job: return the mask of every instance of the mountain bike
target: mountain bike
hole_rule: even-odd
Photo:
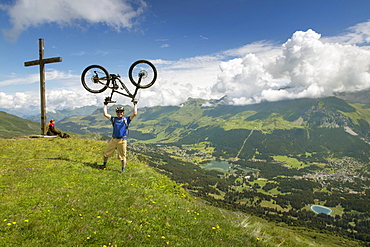
[[[103,66],[97,65],[91,65],[85,68],[82,73],[81,77],[81,81],[84,88],[88,91],[92,93],[100,93],[104,92],[108,88],[112,90],[110,96],[106,98],[106,102],[111,103],[115,103],[112,99],[114,92],[130,98],[134,101],[139,89],[143,89],[151,87],[155,82],[157,78],[157,71],[154,65],[150,62],[146,60],[138,60],[131,65],[128,73],[130,82],[136,87],[133,94],[131,93],[124,83],[123,83],[119,74],[109,74],[107,70]],[[118,81],[120,84],[119,86]]]

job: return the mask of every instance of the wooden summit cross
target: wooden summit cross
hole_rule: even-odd
[[[45,135],[46,129],[45,131],[46,121],[46,112],[45,91],[45,78],[44,65],[48,63],[62,62],[62,57],[47,58],[46,60],[44,57],[44,39],[39,39],[39,60],[35,60],[26,62],[25,61],[24,66],[28,67],[29,66],[40,65],[40,88],[41,108],[41,135]]]

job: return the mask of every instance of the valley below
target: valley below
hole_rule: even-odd
[[[174,146],[162,144],[132,144],[131,151],[135,153],[151,166],[156,168],[190,191],[213,205],[252,214],[288,227],[305,227],[360,240],[366,242],[370,240],[369,230],[370,220],[370,181],[369,164],[363,163],[349,157],[332,159],[326,163],[308,162],[302,162],[295,158],[286,156],[277,156],[275,160],[270,161],[253,159],[249,160],[237,159],[224,159],[212,156],[212,149],[205,143],[201,143],[191,146]],[[311,205],[320,205],[331,209],[331,214],[317,213],[311,210]],[[217,161],[216,165],[210,165],[212,161]]]

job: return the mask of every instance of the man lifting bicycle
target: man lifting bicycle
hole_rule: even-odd
[[[128,127],[133,118],[137,115],[137,100],[133,100],[133,112],[130,116],[126,117],[124,115],[124,107],[116,107],[116,113],[117,117],[109,115],[107,111],[108,99],[106,99],[104,103],[103,112],[104,116],[112,122],[113,128],[112,138],[109,142],[104,153],[103,160],[103,165],[100,166],[100,169],[106,169],[106,165],[109,157],[111,157],[117,148],[118,153],[118,157],[121,161],[122,167],[122,172],[125,172],[126,163],[127,143]]]

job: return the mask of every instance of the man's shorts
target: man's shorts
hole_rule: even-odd
[[[112,138],[109,142],[104,153],[104,157],[111,157],[116,149],[117,149],[118,153],[117,158],[121,160],[124,160],[126,157],[127,139],[116,139]]]

